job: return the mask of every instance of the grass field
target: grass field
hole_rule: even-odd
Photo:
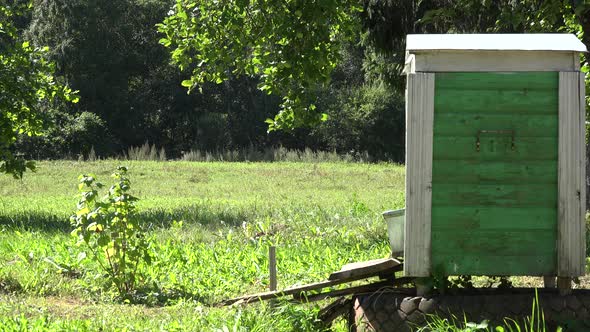
[[[27,173],[21,182],[4,175],[0,176],[0,325],[9,330],[18,330],[24,327],[34,330],[150,330],[257,331],[314,330],[313,321],[318,305],[297,305],[285,304],[271,310],[264,305],[215,309],[209,305],[225,298],[266,290],[268,286],[268,246],[277,245],[279,288],[326,279],[329,273],[350,262],[386,257],[388,252],[385,226],[380,214],[385,210],[404,207],[404,167],[391,164],[326,163],[222,163],[111,161],[83,162],[57,161],[39,163],[37,173]],[[121,163],[129,167],[133,193],[141,199],[138,205],[141,217],[155,235],[154,247],[155,263],[145,271],[146,277],[143,283],[141,304],[120,304],[104,277],[89,259],[76,259],[84,247],[75,247],[68,218],[76,210],[77,176],[83,173],[93,173],[105,184],[111,183],[110,174]]]

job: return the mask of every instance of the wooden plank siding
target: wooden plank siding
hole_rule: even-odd
[[[576,72],[559,72],[559,166],[558,179],[558,193],[559,197],[558,210],[558,262],[557,275],[563,277],[574,277],[583,275],[585,264],[585,228],[584,224],[585,204],[585,153],[584,149],[585,135],[585,111],[583,74]]]
[[[550,275],[556,273],[557,255],[558,139],[559,75],[555,72],[488,72],[454,73],[436,73],[434,103],[431,229],[432,269],[450,275]],[[477,136],[481,145],[477,150]]]
[[[404,262],[404,275],[418,277],[431,275],[431,263],[430,259],[431,251],[431,209],[433,126],[434,98],[435,75],[430,73],[416,73],[407,75],[406,107],[406,212],[404,251],[405,255]]]

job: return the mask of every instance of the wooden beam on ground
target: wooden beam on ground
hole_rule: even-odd
[[[388,272],[394,273],[396,271],[401,271],[403,267],[401,263],[394,259],[385,259],[388,260],[392,260],[393,262],[384,263],[391,268],[387,269],[382,269],[381,271],[361,274],[357,273],[350,273],[342,274],[343,278],[345,276],[347,277],[343,279],[330,280],[298,286],[292,287],[282,290],[272,291],[243,296],[222,301],[216,304],[218,306],[224,306],[241,303],[247,303],[272,299],[297,294],[308,291],[316,290],[320,290],[324,288],[359,280],[375,276]],[[350,264],[344,266],[347,268],[353,267],[356,265]],[[387,281],[391,284],[393,281]]]
[[[229,305],[237,303],[248,303],[254,301],[261,301],[276,298],[287,296],[310,290],[315,290],[340,284],[344,283],[349,281],[334,280],[336,281],[326,281],[288,288],[283,290],[266,292],[258,293],[235,298],[222,301],[218,305]]]
[[[293,294],[294,299],[299,302],[313,302],[336,297],[345,296],[353,294],[372,292],[376,291],[382,288],[387,287],[401,286],[405,284],[413,283],[414,278],[410,277],[403,277],[394,280],[390,280],[380,281],[375,283],[358,286],[342,289],[334,290],[322,293],[309,295],[305,294]]]

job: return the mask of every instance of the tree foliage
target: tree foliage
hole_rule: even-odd
[[[30,42],[21,40],[19,31],[14,21],[28,9],[30,9],[30,5],[21,5],[5,0],[0,0],[0,91],[3,91],[0,95],[0,172],[11,174],[20,179],[26,169],[34,169],[34,164],[21,158],[12,151],[11,147],[19,135],[38,135],[48,126],[41,106],[50,104],[57,98],[77,102],[75,95],[67,86],[59,84],[52,75],[55,68],[54,64],[47,59],[48,47],[35,47]]]
[[[263,150],[278,145],[291,149],[334,150],[345,153],[369,151],[373,158],[403,161],[404,133],[403,108],[405,77],[401,72],[405,58],[405,36],[410,33],[527,32],[573,32],[590,47],[590,16],[585,2],[577,0],[458,0],[409,0],[315,1],[291,0],[281,1],[255,0],[33,0],[33,11],[25,17],[14,17],[16,33],[14,41],[30,40],[29,47],[42,51],[47,44],[50,51],[43,56],[55,65],[55,79],[79,91],[81,103],[44,102],[38,105],[36,114],[57,125],[43,136],[20,135],[9,151],[33,158],[62,158],[86,156],[93,150],[100,157],[122,155],[130,149],[148,142],[166,150],[166,157],[177,158],[191,150],[206,152],[249,149]],[[311,128],[266,133],[269,128],[290,128],[321,123]],[[203,92],[186,94],[187,88]],[[263,120],[274,117],[267,126]]]
[[[158,30],[166,36],[159,41],[165,46],[171,48],[172,60],[183,70],[191,70],[190,78],[183,81],[182,85],[190,89],[199,88],[206,82],[220,83],[234,76],[244,75],[260,77],[259,88],[269,94],[274,93],[283,98],[280,110],[273,120],[268,120],[270,130],[281,128],[288,129],[316,123],[327,118],[316,110],[313,98],[307,93],[315,84],[328,82],[332,71],[338,63],[340,46],[356,28],[356,14],[360,9],[358,2],[353,0],[315,0],[311,1],[293,0],[279,1],[257,0],[233,0],[211,1],[177,0],[176,4]]]

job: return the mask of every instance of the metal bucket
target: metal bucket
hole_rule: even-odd
[[[402,255],[404,250],[405,219],[405,209],[400,209],[398,210],[392,210],[383,212],[383,216],[387,224],[387,227],[389,242],[393,257],[397,257]]]

